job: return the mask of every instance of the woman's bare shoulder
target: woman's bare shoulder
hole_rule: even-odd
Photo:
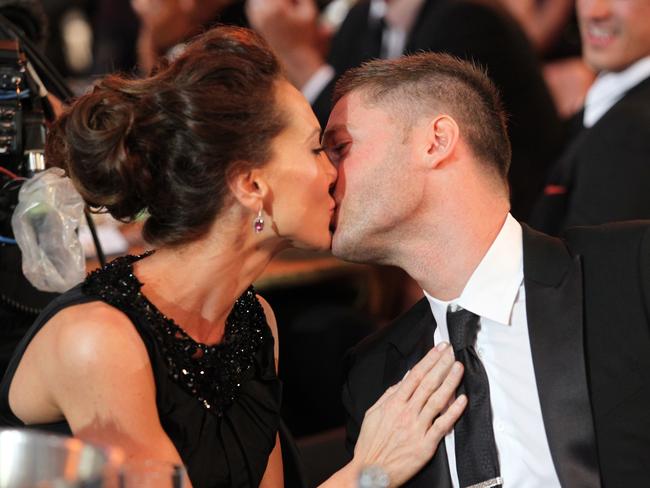
[[[112,363],[118,358],[130,357],[143,359],[147,358],[146,350],[131,320],[121,311],[103,302],[96,301],[65,308],[52,317],[41,331],[43,340],[61,366],[65,368],[83,368],[96,366],[101,367],[106,366],[106,362]]]
[[[12,381],[9,398],[11,407],[15,414],[26,423],[45,423],[64,416],[71,425],[80,417],[94,416],[98,405],[119,391],[127,395],[130,390],[138,391],[153,388],[153,381],[148,353],[134,326],[125,314],[101,301],[69,306],[55,314],[34,337],[23,354]]]

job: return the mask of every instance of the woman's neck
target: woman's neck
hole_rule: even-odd
[[[135,273],[143,284],[142,291],[147,297],[162,313],[171,318],[189,334],[195,341],[210,344],[219,342],[223,337],[226,319],[236,299],[259,277],[275,254],[282,249],[282,245],[261,242],[251,232],[229,237],[227,233],[214,237],[214,233],[210,236],[190,244],[179,247],[163,247],[151,256],[135,264]]]

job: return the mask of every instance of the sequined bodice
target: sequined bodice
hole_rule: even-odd
[[[142,284],[133,273],[133,264],[139,257],[127,256],[116,260],[89,275],[84,283],[70,290],[51,302],[32,325],[15,351],[13,365],[3,379],[0,400],[0,419],[4,419],[6,425],[25,426],[11,411],[8,402],[8,390],[17,366],[29,343],[54,315],[63,309],[100,300],[126,314],[146,348],[155,385],[155,399],[160,425],[175,447],[187,469],[192,485],[196,488],[249,488],[260,484],[277,438],[280,426],[281,384],[276,374],[274,354],[274,340],[252,286],[237,300],[227,320],[223,341],[215,346],[195,342],[180,326],[160,312],[141,291]],[[64,421],[38,425],[38,429],[70,433],[70,426]],[[114,378],[118,382],[129,378]],[[114,361],[122,361],[118,354]]]
[[[219,416],[232,404],[242,383],[251,377],[255,354],[262,344],[271,339],[264,312],[256,296],[254,289],[251,285],[236,302],[226,321],[225,333],[222,342],[214,345],[208,345],[194,341],[175,321],[161,313],[141,291],[142,284],[134,274],[132,264],[143,256],[119,257],[105,267],[90,274],[83,286],[83,292],[101,297],[104,301],[121,309],[133,310],[141,315],[152,327],[167,366],[169,376],[202,404],[204,408]]]

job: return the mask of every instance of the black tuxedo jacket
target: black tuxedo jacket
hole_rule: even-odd
[[[510,176],[512,212],[515,217],[526,220],[547,179],[549,166],[557,159],[562,141],[563,131],[551,97],[543,79],[537,57],[524,33],[515,21],[505,12],[476,0],[425,0],[407,41],[405,53],[424,51],[444,52],[474,62],[483,67],[499,89],[509,118],[508,127],[513,153]],[[328,61],[339,75],[369,59],[379,57],[381,38],[375,26],[369,24],[369,0],[361,0],[349,13],[333,40]],[[327,122],[331,108],[334,79],[321,94],[312,106],[323,128]]]
[[[562,486],[568,488],[650,486],[650,265],[650,222],[630,222],[608,226],[570,230],[566,242],[537,232],[524,226],[523,238],[526,305],[531,348],[545,429],[555,468]],[[423,299],[393,324],[361,343],[350,353],[348,374],[343,393],[343,400],[348,413],[347,442],[350,449],[354,446],[364,413],[388,387],[397,382],[432,346],[436,324],[427,301]],[[437,454],[405,487],[450,488],[451,484],[444,443],[440,443]]]
[[[536,206],[530,223],[534,227],[551,234],[559,234],[565,228],[577,225],[590,225],[632,219],[650,219],[650,194],[648,187],[650,180],[650,77],[627,92],[593,127],[586,129],[582,127],[582,111],[578,116],[581,129],[573,139],[551,173],[548,190],[554,189],[541,197]]]

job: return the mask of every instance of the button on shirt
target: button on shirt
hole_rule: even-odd
[[[525,290],[523,280],[523,250],[521,225],[509,214],[497,237],[470,278],[459,298],[448,302],[438,300],[425,292],[437,324],[433,343],[449,342],[446,314],[448,307],[461,307],[480,316],[480,327],[477,337],[476,350],[486,370],[489,382],[495,440],[498,451],[503,488],[549,488],[560,487],[545,433],[531,353],[525,304]],[[459,487],[456,469],[454,436],[453,431],[444,438],[453,486]]]

